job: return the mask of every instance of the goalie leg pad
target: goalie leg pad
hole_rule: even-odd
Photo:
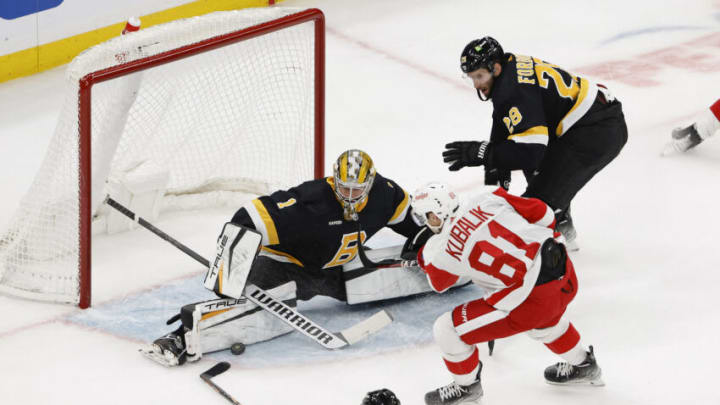
[[[218,240],[215,259],[208,270],[203,284],[207,289],[212,290],[219,295],[235,298],[240,298],[253,263],[258,252],[263,236],[257,231],[230,222],[225,224]]]
[[[407,265],[400,263],[396,265],[374,269],[365,268],[359,261],[355,260],[344,265],[345,287],[348,304],[357,304],[410,296],[433,291],[425,274],[420,267],[415,264]],[[372,254],[371,260],[400,259],[401,245],[387,248],[375,249],[368,252],[369,258]],[[469,280],[467,277],[461,277],[453,287],[461,286],[467,284]]]
[[[239,299],[218,299],[185,306],[181,312],[182,321],[188,330],[185,335],[185,340],[187,344],[187,352],[199,356],[206,353],[228,349],[232,344],[240,342],[246,345],[271,339],[292,331],[291,327],[275,316],[243,297]],[[294,282],[289,282],[267,291],[291,307],[296,308],[296,286]]]

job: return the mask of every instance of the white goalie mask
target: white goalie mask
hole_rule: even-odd
[[[435,233],[439,233],[442,229],[445,223],[453,216],[459,207],[459,200],[456,194],[452,191],[448,185],[441,183],[429,183],[416,190],[412,198],[411,206],[414,218],[419,225],[426,225]],[[440,219],[439,225],[431,225],[428,221],[428,213],[432,213]]]

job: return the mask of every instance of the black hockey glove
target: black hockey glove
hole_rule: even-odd
[[[485,178],[484,185],[495,185],[500,186],[507,191],[509,188],[511,177],[511,172],[508,170],[503,170],[495,168],[489,168],[485,165]]]
[[[456,171],[467,166],[478,166],[485,165],[488,160],[490,149],[490,144],[486,141],[479,142],[475,141],[457,141],[445,145],[446,150],[443,153],[443,159],[445,163],[450,163],[449,171]]]
[[[405,260],[416,260],[417,258],[418,252],[421,248],[433,234],[433,233],[427,226],[423,226],[413,237],[407,239],[402,249],[401,254],[401,258]]]

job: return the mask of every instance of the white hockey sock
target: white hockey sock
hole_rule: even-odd
[[[704,110],[698,117],[695,123],[695,127],[700,137],[704,140],[716,133],[720,127],[720,120],[717,116],[715,110],[717,110],[717,114],[720,114],[720,101],[718,101],[709,109]]]
[[[559,355],[561,356],[565,361],[573,365],[579,365],[586,360],[588,350],[579,342],[573,347],[573,348],[566,352]]]

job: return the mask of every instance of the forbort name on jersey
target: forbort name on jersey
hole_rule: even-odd
[[[470,217],[465,216],[461,217],[456,221],[451,229],[450,234],[446,247],[446,252],[452,257],[458,261],[461,262],[462,253],[466,242],[470,236],[471,232],[478,228],[490,218],[494,214],[483,211],[480,205],[474,208],[469,210]]]
[[[534,78],[534,63],[531,57],[522,55],[516,55],[516,66],[518,82],[519,83],[535,84],[536,82]]]

